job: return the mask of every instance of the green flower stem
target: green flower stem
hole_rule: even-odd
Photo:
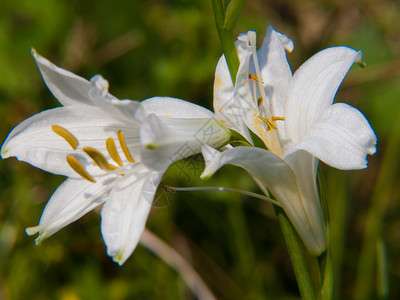
[[[223,5],[221,0],[211,0],[212,2],[214,13],[216,25],[221,44],[223,52],[225,56],[230,73],[232,79],[233,85],[236,81],[236,76],[239,65],[239,60],[237,54],[233,36],[232,33],[233,27],[234,26],[230,25],[231,30],[224,29],[225,17],[225,13]]]
[[[287,247],[291,260],[301,296],[302,300],[316,300],[315,295],[311,278],[309,270],[303,254],[303,250],[296,232],[294,228],[282,208],[274,206],[275,213],[277,216]]]

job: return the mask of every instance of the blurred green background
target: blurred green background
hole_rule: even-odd
[[[367,68],[353,67],[340,88],[335,101],[353,104],[366,115],[378,135],[378,153],[370,158],[369,169],[349,172],[335,170],[320,164],[326,180],[325,190],[330,208],[331,228],[336,285],[335,299],[400,299],[400,212],[399,208],[400,96],[400,17],[398,1],[380,0],[279,1],[248,0],[235,30],[236,34],[249,30],[257,30],[260,42],[269,23],[295,41],[295,51],[288,56],[293,70],[317,51],[333,45],[346,45],[363,51]],[[210,1],[202,0],[149,1],[25,0],[2,0],[0,6],[0,138],[3,142],[8,132],[21,121],[38,112],[59,105],[44,84],[29,51],[31,47],[56,64],[87,78],[99,73],[109,80],[111,93],[122,99],[142,100],[154,96],[171,96],[195,102],[212,109],[212,90],[215,67],[221,52]],[[0,299],[195,299],[180,275],[159,257],[140,245],[124,266],[120,267],[107,256],[99,228],[100,216],[93,212],[59,232],[38,247],[34,245],[33,238],[25,235],[24,228],[37,224],[46,201],[64,178],[49,174],[13,159],[0,162]],[[219,299],[299,299],[297,287],[280,229],[270,205],[259,200],[222,192],[180,192],[175,195],[161,191],[147,223],[148,228],[185,257]],[[209,183],[197,179],[202,169],[201,159],[193,158],[170,167],[164,182],[176,186],[217,185],[259,191],[246,173],[234,167],[224,167]]]

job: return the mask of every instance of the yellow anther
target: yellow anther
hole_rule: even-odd
[[[113,138],[109,137],[106,141],[106,147],[109,154],[112,159],[121,167],[123,164],[121,159],[119,155]]]
[[[69,154],[66,158],[67,162],[74,171],[82,177],[87,180],[93,183],[95,183],[96,182],[94,178],[88,173],[82,165],[74,156],[70,155]]]
[[[74,150],[76,150],[79,144],[78,140],[73,134],[63,127],[62,127],[58,125],[52,125],[51,128],[53,131],[54,132],[66,140],[73,149]]]
[[[249,78],[253,80],[254,81],[259,83],[259,80],[257,76],[253,74],[249,73]]]
[[[120,145],[124,153],[126,158],[129,162],[134,163],[135,161],[132,156],[126,144],[123,132],[121,131],[123,130],[119,130],[118,133],[118,137]]]
[[[261,98],[258,98],[257,103],[259,107],[263,102],[263,97],[259,97]]]
[[[284,117],[280,117],[276,116],[278,117],[272,117],[272,121],[283,121],[286,119]]]
[[[96,164],[103,170],[109,171],[110,170],[114,170],[118,168],[113,165],[109,164],[106,158],[97,150],[93,148],[89,147],[84,147],[82,150],[90,157],[91,157]]]
[[[272,129],[277,130],[277,127],[273,124],[273,120],[267,119],[266,118],[262,116],[258,116],[258,118],[265,122],[267,125],[267,131],[271,130]]]

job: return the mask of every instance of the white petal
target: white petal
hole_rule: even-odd
[[[32,49],[32,53],[40,70],[44,80],[49,89],[62,105],[67,106],[79,104],[80,105],[92,105],[88,92],[92,87],[89,81],[68,71],[58,67],[43,57],[38,54]]]
[[[201,106],[194,104],[190,102],[175,98],[167,97],[153,97],[140,102],[143,107],[145,111],[146,115],[154,114],[157,116],[162,116],[170,118],[209,118],[213,117],[213,113],[209,110]]]
[[[332,103],[338,88],[344,77],[354,62],[361,60],[362,53],[347,47],[332,47],[319,52],[304,63],[294,74],[292,83],[286,103],[285,114],[286,135],[289,140],[290,145],[295,144],[301,140],[319,117]]]
[[[267,97],[271,99],[273,116],[284,116],[284,107],[288,90],[292,77],[291,69],[286,57],[286,51],[292,52],[294,45],[291,39],[277,31],[270,25],[268,29],[261,48],[257,52],[258,59],[267,95]],[[268,103],[266,100],[264,103]]]
[[[291,149],[290,154],[298,150],[296,149],[304,149],[327,164],[335,168],[348,170],[353,169],[361,169],[367,167],[367,155],[373,155],[376,151],[377,137],[364,115],[354,107],[343,103],[331,105],[324,113],[314,124],[304,137],[302,141]]]
[[[251,94],[247,80],[248,76],[249,62],[251,54],[250,50],[246,51],[243,45],[243,42],[236,42],[237,46],[240,63],[236,83],[234,88],[227,64],[223,54],[218,62],[215,74],[214,89],[214,109],[217,119],[219,120],[227,127],[238,132],[252,144],[251,136],[246,126],[245,121],[250,112],[253,112],[255,106],[249,102],[251,99]],[[238,96],[242,96],[239,98],[235,98]]]
[[[66,155],[76,154],[79,161],[92,172],[98,172],[99,168],[93,166],[93,161],[86,156],[80,149],[83,147],[91,147],[97,149],[108,157],[105,143],[107,138],[111,137],[118,142],[117,133],[119,129],[124,132],[126,141],[129,146],[139,145],[139,129],[136,124],[125,122],[112,118],[103,111],[95,107],[85,106],[70,106],[68,107],[62,107],[44,111],[29,118],[21,123],[11,131],[3,145],[1,150],[1,154],[3,158],[15,156],[20,160],[28,162],[34,166],[53,173],[73,177],[78,176],[66,162]],[[63,127],[79,140],[79,146],[77,150],[73,150],[70,144],[63,138],[54,132],[51,127],[53,125],[58,125]]]
[[[265,109],[271,111],[272,116],[277,117],[285,117],[285,104],[289,87],[292,79],[292,72],[286,56],[286,51],[291,52],[294,47],[293,41],[291,39],[277,31],[270,25],[268,29],[261,48],[257,52],[258,60],[260,67],[265,90],[267,97],[263,102]],[[284,122],[276,122],[275,125],[278,128],[277,133],[280,140],[286,140],[285,132],[284,128],[285,126]]]
[[[258,148],[250,147],[238,147],[227,150],[222,153],[207,146],[203,146],[202,152],[206,162],[206,167],[201,177],[206,178],[210,176],[221,167],[226,164],[232,164],[243,168],[259,181],[267,187],[281,204],[311,254],[319,255],[326,247],[326,240],[324,226],[322,219],[322,214],[316,191],[313,187],[314,183],[304,179],[297,181],[297,175],[288,164],[272,152]],[[313,175],[313,173],[305,178],[310,179]],[[314,171],[313,166],[310,170]]]
[[[38,226],[35,227],[27,228],[26,231],[29,235],[39,232],[39,236],[36,240],[36,244],[40,244],[41,241],[50,236],[62,228],[78,219],[99,205],[103,203],[108,194],[111,184],[112,178],[104,178],[103,180],[96,183],[92,183],[82,179],[68,179],[62,183],[54,193],[48,202],[43,212]]]
[[[103,238],[107,248],[108,255],[121,265],[126,261],[135,249],[144,230],[146,221],[152,205],[153,198],[163,174],[163,172],[155,172],[135,182],[126,182],[121,186],[114,188],[109,199],[105,204],[101,212],[101,229]]]
[[[140,131],[141,141],[144,148],[141,153],[142,162],[152,169],[157,170],[165,169],[174,162],[195,154],[200,153],[202,145],[207,144],[218,148],[228,141],[230,135],[229,131],[220,124],[220,122],[213,118],[203,119],[178,119],[157,117],[151,114],[143,123]]]

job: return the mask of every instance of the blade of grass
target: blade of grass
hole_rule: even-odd
[[[397,120],[393,127],[392,133],[385,151],[376,185],[372,197],[372,202],[368,214],[367,219],[361,252],[358,264],[358,269],[354,292],[354,299],[359,300],[364,300],[372,297],[372,290],[374,281],[376,262],[376,250],[377,240],[382,239],[382,231],[384,224],[384,218],[394,185],[398,183],[395,176],[400,160],[399,152],[400,148],[400,112],[399,110]]]

